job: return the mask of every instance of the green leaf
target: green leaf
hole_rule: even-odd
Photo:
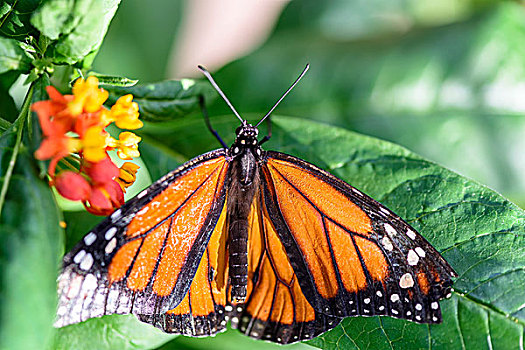
[[[289,117],[276,117],[274,121],[274,136],[264,147],[298,156],[329,171],[378,200],[409,222],[438,249],[459,274],[452,299],[442,301],[444,324],[429,326],[384,317],[364,318],[348,318],[336,329],[314,340],[311,344],[325,348],[371,348],[378,349],[431,347],[435,349],[461,348],[463,343],[468,344],[467,348],[485,348],[489,339],[493,348],[518,348],[525,327],[525,310],[522,305],[525,298],[525,212],[493,191],[416,155],[397,145],[340,129]],[[145,127],[142,133],[163,143],[165,147],[189,158],[219,146],[200,118],[188,118],[179,122]],[[234,116],[212,118],[212,124],[226,140],[232,140],[232,134],[238,124]]]
[[[23,42],[29,35],[34,37],[39,34],[30,23],[30,17],[32,13],[40,4],[42,0],[7,0],[0,3],[0,35],[6,37],[15,39]]]
[[[150,326],[137,320],[135,316],[129,315],[124,316],[120,315],[112,315],[101,318],[90,319],[80,324],[67,326],[58,330],[52,349],[62,349],[66,350],[73,349],[94,349],[105,350],[120,349],[124,350],[131,349],[153,349],[172,339],[177,336],[164,333],[160,330]]]
[[[94,72],[90,72],[88,76],[94,76],[98,78],[100,87],[105,87],[111,86],[116,87],[131,87],[137,84],[139,80],[131,79],[126,77],[106,75],[104,74]]]
[[[285,346],[277,345],[272,343],[253,339],[245,336],[237,330],[229,329],[225,332],[219,334],[214,337],[195,338],[183,337],[178,337],[157,349],[160,350],[180,350],[184,349],[199,350],[206,350],[210,349],[219,350],[242,349],[259,350],[281,349],[296,350],[307,350],[312,348],[306,344],[300,343]]]
[[[29,57],[27,56],[19,45],[18,41],[11,39],[0,37],[0,74],[10,71],[20,71],[24,73],[28,72],[30,67],[31,61]]]
[[[175,119],[183,117],[199,109],[198,96],[203,95],[207,101],[210,100],[216,96],[215,92],[207,82],[185,79],[181,80],[172,80],[149,84],[140,84],[129,88],[107,87],[110,94],[107,104],[110,105],[114,104],[119,97],[128,94],[133,94],[135,102],[139,104],[141,119],[146,121],[157,122]]]
[[[14,100],[10,94],[9,91],[14,82],[18,79],[20,72],[16,71],[9,71],[3,74],[0,74],[0,117],[5,120],[10,122],[14,122],[18,114],[18,108],[17,108]]]
[[[53,332],[52,324],[54,319],[56,306],[56,276],[58,268],[58,257],[62,252],[62,230],[58,227],[61,216],[47,182],[39,178],[31,158],[25,149],[20,152],[12,176],[6,179],[4,169],[11,156],[16,140],[16,131],[10,130],[0,137],[0,163],[2,167],[0,175],[5,182],[9,178],[9,186],[0,217],[0,304],[0,349],[39,349],[50,343]]]
[[[31,19],[31,23],[40,30],[42,34],[53,40],[46,55],[53,58],[55,63],[62,63],[73,64],[81,61],[87,56],[97,51],[101,44],[110,23],[121,0],[106,1],[102,0],[48,0],[35,12]]]

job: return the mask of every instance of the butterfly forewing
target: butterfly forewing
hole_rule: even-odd
[[[357,315],[367,316],[384,315],[408,319],[416,322],[433,323],[442,322],[438,301],[449,293],[455,272],[429,243],[412,228],[396,215],[374,200],[342,181],[314,166],[297,158],[277,152],[267,152],[262,174],[266,205],[271,219],[285,248],[305,296],[315,310],[329,315],[341,317]]]
[[[224,150],[217,150],[198,157],[162,178],[114,213],[83,238],[65,257],[58,285],[59,301],[56,325],[63,326],[93,317],[116,313],[120,314],[131,313],[150,315],[160,314],[176,307],[186,295],[214,228],[224,207],[228,164]]]

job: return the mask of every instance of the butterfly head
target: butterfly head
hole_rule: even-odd
[[[248,150],[250,150],[259,155],[261,154],[259,143],[257,139],[258,133],[257,127],[252,125],[248,123],[244,120],[241,125],[237,128],[236,133],[236,138],[233,144],[230,149],[231,155],[236,156],[241,154]]]

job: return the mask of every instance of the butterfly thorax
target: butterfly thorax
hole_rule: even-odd
[[[239,166],[237,170],[239,174],[234,178],[238,179],[242,186],[251,186],[255,176],[256,176],[258,166],[257,165],[259,158],[261,157],[262,151],[257,139],[259,129],[243,120],[243,124],[236,130],[236,140],[230,148],[229,151],[229,155],[235,159]]]

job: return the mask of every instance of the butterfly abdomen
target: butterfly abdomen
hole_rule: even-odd
[[[252,202],[254,199],[259,182],[256,159],[250,150],[246,149],[243,154],[235,158],[232,162],[231,171],[231,182],[228,191],[228,236],[229,258],[229,274],[231,289],[231,301],[238,303],[244,303],[247,293],[248,265],[247,249],[248,243],[248,218]]]

